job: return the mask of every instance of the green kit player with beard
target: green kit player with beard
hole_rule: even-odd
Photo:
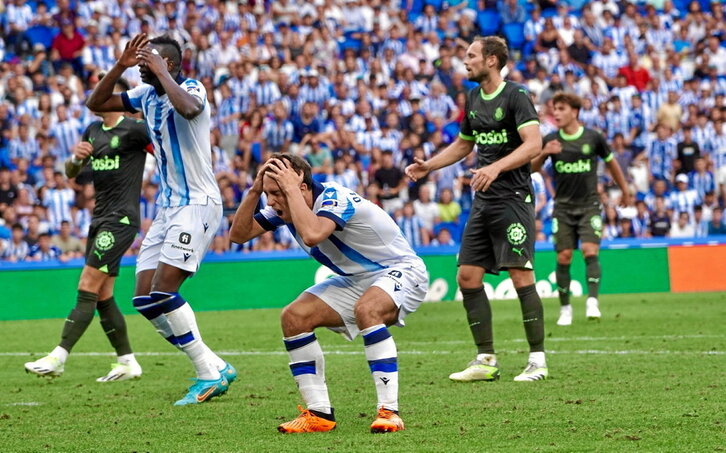
[[[124,318],[118,308],[113,295],[115,279],[119,272],[121,258],[134,241],[140,225],[139,203],[141,186],[147,152],[152,150],[145,122],[123,116],[120,112],[97,113],[103,120],[89,125],[83,135],[82,140],[73,150],[73,157],[65,163],[66,175],[70,178],[77,176],[86,164],[90,164],[96,195],[96,201],[86,247],[86,262],[80,277],[76,305],[65,321],[59,345],[48,355],[38,360],[24,364],[26,371],[41,376],[57,377],[63,373],[66,359],[93,319],[95,311],[99,313],[101,325],[118,357],[108,374],[97,379],[98,383],[140,378],[142,371],[132,352]],[[115,87],[118,92],[130,89],[124,80],[119,80]]]
[[[533,381],[548,378],[544,347],[544,324],[542,303],[535,287],[533,268],[535,232],[535,215],[530,174],[530,161],[541,153],[542,142],[537,114],[527,91],[520,86],[502,79],[500,72],[508,60],[507,44],[499,37],[478,37],[467,49],[465,64],[469,79],[480,84],[468,93],[466,110],[458,139],[430,160],[417,160],[406,168],[406,174],[414,180],[420,179],[431,171],[453,164],[468,155],[476,145],[479,166],[473,173],[471,185],[476,195],[463,237],[459,255],[457,280],[463,295],[463,302],[478,354],[465,370],[450,375],[450,379],[461,382],[497,380],[500,373],[493,345],[491,307],[482,283],[485,272],[497,274],[504,270],[508,271],[520,300],[525,330],[530,349],[528,364],[523,372],[515,377],[515,381]]]
[[[602,209],[598,187],[598,157],[604,160],[613,178],[622,191],[622,205],[628,206],[629,193],[626,180],[618,163],[602,135],[598,132],[585,127],[577,120],[582,101],[575,94],[559,92],[553,97],[554,115],[560,131],[548,135],[544,140],[545,145],[542,155],[533,160],[533,169],[538,170],[547,158],[551,159],[555,185],[555,205],[553,215],[553,231],[557,256],[556,279],[561,306],[558,325],[567,326],[572,324],[572,307],[569,300],[570,277],[570,266],[574,249],[580,244],[586,265],[588,296],[586,303],[586,318],[597,319],[601,317],[598,300],[601,271],[598,255],[602,231]]]

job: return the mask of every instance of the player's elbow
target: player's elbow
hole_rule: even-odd
[[[97,101],[94,100],[93,96],[88,96],[90,97],[86,100],[85,104],[88,109],[92,111],[100,111],[100,106]]]
[[[302,237],[304,245],[311,248],[316,246],[321,242],[322,242],[323,238],[320,238],[315,235],[312,236]]]

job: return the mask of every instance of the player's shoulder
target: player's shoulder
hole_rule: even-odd
[[[529,99],[530,93],[529,89],[526,86],[519,83],[507,80],[502,93],[509,96],[525,96]]]
[[[546,143],[553,140],[559,139],[559,132],[557,131],[547,134],[543,139],[543,142]]]
[[[102,121],[95,121],[91,123],[86,127],[86,133],[91,133],[101,129],[102,125]]]
[[[604,140],[604,138],[603,134],[599,131],[595,129],[590,128],[583,126],[584,127],[583,136],[586,140]]]

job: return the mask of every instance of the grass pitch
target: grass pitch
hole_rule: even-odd
[[[240,375],[226,396],[192,407],[172,407],[172,403],[183,395],[193,371],[187,359],[163,341],[139,315],[127,317],[133,344],[145,372],[141,380],[101,384],[94,380],[107,372],[114,356],[96,320],[72,353],[63,376],[49,381],[24,373],[23,363],[48,353],[58,341],[63,320],[0,322],[0,383],[0,428],[3,451],[226,452],[374,451],[411,452],[526,451],[723,451],[726,447],[726,378],[726,294],[658,294],[602,296],[602,322],[587,322],[584,318],[584,300],[574,300],[575,322],[570,328],[557,328],[558,302],[545,300],[550,381],[517,384],[511,379],[523,369],[528,355],[517,301],[493,301],[495,340],[503,379],[494,383],[457,384],[446,379],[449,373],[462,369],[475,353],[460,302],[424,304],[403,329],[391,329],[400,351],[401,413],[408,430],[383,436],[368,433],[375,410],[375,392],[359,339],[351,343],[328,331],[317,331],[326,356],[327,378],[339,425],[332,433],[281,435],[274,428],[297,414],[295,407],[301,401],[287,365],[278,322],[279,309],[197,313],[200,327],[207,343],[238,368]]]

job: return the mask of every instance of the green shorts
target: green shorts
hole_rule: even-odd
[[[504,200],[495,203],[475,199],[472,208],[471,213],[464,231],[458,259],[458,265],[470,265],[482,267],[489,273],[495,274],[510,268],[533,269],[535,234],[536,236],[534,205],[518,199]]]
[[[577,248],[580,242],[600,244],[602,233],[602,206],[597,202],[582,206],[566,206],[555,204],[553,215],[552,231],[556,250],[558,251]]]

